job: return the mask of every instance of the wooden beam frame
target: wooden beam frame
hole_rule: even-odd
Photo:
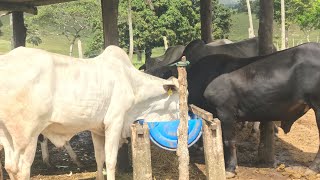
[[[40,6],[54,4],[68,2],[75,1],[77,0],[34,0],[31,2],[27,2],[35,6]]]
[[[204,153],[205,157],[206,171],[207,180],[226,179],[225,170],[225,166],[222,135],[221,122],[217,118],[213,118],[213,116],[211,113],[204,110],[194,105],[190,105],[190,108],[193,113],[199,116],[204,120],[202,121],[203,135]]]
[[[4,2],[0,2],[0,10],[3,11],[7,11],[11,12],[16,11],[24,12],[36,15],[37,13],[38,12],[36,7],[32,5],[28,4],[20,3],[14,3]]]

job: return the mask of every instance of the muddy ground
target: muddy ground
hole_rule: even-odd
[[[305,167],[307,167],[315,157],[319,145],[318,132],[316,125],[313,111],[311,110],[304,116],[294,123],[290,133],[285,135],[281,129],[276,139],[275,149],[277,164],[276,168],[260,166],[257,162],[257,154],[258,140],[249,136],[249,128],[242,133],[238,140],[238,161],[239,165],[237,169],[237,175],[234,179],[248,180],[253,179],[265,180],[274,179],[284,180],[289,179],[320,179],[320,174],[317,175],[305,176],[303,172]],[[72,163],[65,150],[60,150],[54,147],[50,143],[50,153],[52,168],[48,168],[42,163],[40,147],[38,146],[35,159],[32,168],[32,179],[37,180],[60,179],[58,180],[71,179],[80,179],[84,180],[95,179],[95,165],[93,149],[90,133],[84,132],[75,137],[71,140],[71,144],[84,166],[85,167],[79,168]],[[170,152],[162,150],[155,146],[152,146],[152,162],[154,179],[178,179],[178,163],[174,152]],[[198,152],[191,157],[190,174],[190,179],[205,179],[205,167],[203,153]],[[117,179],[132,179],[132,173],[123,174],[118,172]],[[9,177],[5,173],[5,178]]]

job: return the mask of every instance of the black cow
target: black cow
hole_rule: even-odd
[[[209,45],[205,44],[202,40],[195,40],[189,43],[185,48],[183,55],[185,55],[191,66],[201,59],[205,57],[210,55],[221,54],[225,54],[237,57],[252,57],[258,55],[258,38],[253,38],[234,43],[229,44],[217,45]],[[176,67],[172,67],[168,65],[163,64],[163,65],[146,70],[145,72],[152,75],[166,79],[172,76],[177,77],[177,71]],[[180,61],[178,58],[175,62]],[[223,43],[228,43],[227,41]]]
[[[165,54],[161,55],[162,56],[147,59],[145,64],[140,67],[139,70],[146,70],[155,69],[167,66],[175,62],[180,61],[181,58],[183,54],[185,47],[186,46],[178,45],[177,46],[173,46],[168,48],[165,52]],[[205,45],[211,47],[216,46],[233,43],[233,42],[227,39],[217,39],[219,40],[215,40],[212,42]],[[203,41],[200,42],[204,44]]]
[[[166,50],[164,54],[158,57],[150,58],[146,60],[145,64],[140,67],[139,70],[145,70],[165,66],[181,59],[185,46],[179,45],[171,47],[170,47]]]
[[[221,120],[222,126],[225,149],[225,156],[227,171],[234,173],[237,163],[235,140],[236,133],[233,129],[236,122],[243,121],[259,121],[263,122],[270,121],[281,121],[281,126],[285,133],[289,132],[292,125],[296,120],[302,116],[311,108],[315,111],[318,130],[320,126],[320,44],[314,43],[308,43],[289,49],[264,56],[245,59],[240,59],[234,58],[234,61],[244,61],[249,60],[256,61],[245,66],[237,70],[222,75],[212,80],[205,90],[204,95],[209,110],[213,115]],[[318,171],[317,166],[320,161],[320,152],[319,152],[310,167],[311,170]],[[218,70],[221,67],[211,67]]]
[[[252,38],[237,42],[233,43],[219,45],[213,46],[209,44],[205,44],[202,40],[195,40],[189,43],[186,47],[184,51],[184,55],[185,55],[187,59],[191,64],[196,63],[196,62],[204,57],[211,55],[218,54],[224,54],[232,56],[241,58],[244,57],[249,57],[258,56],[258,38],[254,37],[256,38]]]

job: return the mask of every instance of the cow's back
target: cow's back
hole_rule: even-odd
[[[205,90],[205,96],[211,105],[228,111],[236,110],[236,112],[223,112],[226,114],[236,114],[237,118],[241,120],[262,121],[289,120],[293,118],[297,118],[304,114],[308,104],[306,97],[315,95],[317,96],[320,85],[320,61],[316,58],[320,56],[320,49],[318,44],[311,43],[272,54],[244,67],[230,73],[221,76],[212,81]],[[223,103],[228,102],[227,105]]]

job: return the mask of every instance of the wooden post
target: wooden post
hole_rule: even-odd
[[[163,36],[164,46],[165,52],[168,48],[168,41],[166,36]]]
[[[142,125],[138,124],[134,124],[131,126],[132,136],[132,152],[133,172],[133,179],[136,180],[152,180],[151,154],[150,146],[149,131],[147,123]]]
[[[180,111],[179,113],[180,117],[180,121],[177,134],[178,134],[178,142],[177,153],[179,160],[179,180],[189,180],[189,161],[188,140],[188,113],[187,96],[188,98],[187,89],[187,75],[185,66],[179,66],[177,67],[178,71],[179,91],[179,105]],[[186,59],[184,55],[182,58],[182,63],[186,63]]]
[[[270,53],[274,52],[273,45],[273,11],[274,7],[273,4],[273,0],[260,0],[260,13],[259,30],[258,35],[259,33],[259,54],[262,55],[270,54]],[[274,126],[273,122],[261,122],[260,125],[260,142],[258,152],[259,160],[264,163],[269,164],[273,164],[275,159],[274,158]]]
[[[79,58],[81,58],[82,60],[83,57],[82,44],[80,39],[79,38],[77,42],[78,44],[78,52]]]
[[[118,23],[118,10],[119,0],[101,0],[102,11],[103,31],[104,39],[104,43],[105,47],[109,46],[110,45],[119,45]]]
[[[23,12],[14,11],[13,13],[12,11],[12,24],[13,34],[12,45],[13,49],[18,47],[21,46],[25,46],[26,42],[26,32],[27,30],[24,24],[24,19]]]
[[[71,44],[69,48],[69,56],[72,57],[73,49],[74,44]]]
[[[206,169],[206,175],[208,180],[221,180],[226,179],[225,174],[225,166],[223,150],[222,135],[221,124],[219,120],[215,118],[214,120],[213,117],[211,113],[207,112],[204,110],[193,105],[191,105],[192,112],[196,114],[202,118],[203,120],[203,140],[205,157]]]
[[[293,37],[292,39],[292,47],[296,46],[295,45],[295,41]]]
[[[212,4],[211,0],[200,0],[200,10],[201,28],[201,38],[205,43],[209,43],[212,42],[212,8]]]

